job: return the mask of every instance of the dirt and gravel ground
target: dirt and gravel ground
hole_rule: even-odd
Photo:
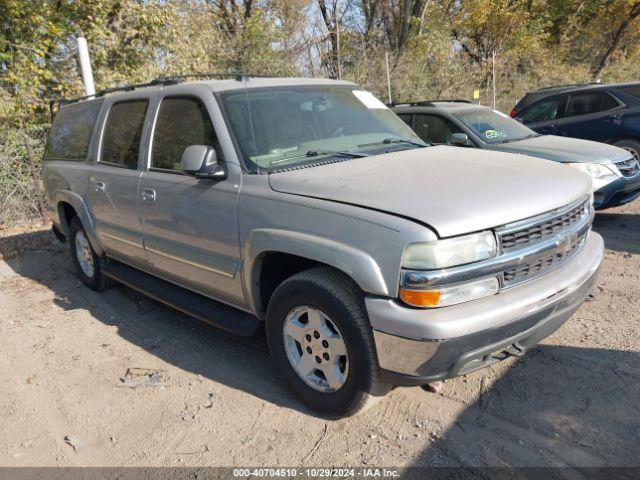
[[[429,394],[417,388],[396,390],[362,415],[337,421],[322,420],[303,408],[290,394],[274,372],[263,340],[244,342],[170,310],[120,286],[99,295],[83,286],[73,274],[65,246],[41,240],[42,233],[14,233],[3,243],[25,253],[0,263],[0,466],[362,466],[456,465],[585,466],[640,466],[640,200],[631,205],[598,214],[594,228],[604,235],[608,249],[593,299],[585,304],[563,328],[520,361],[507,361],[465,377],[447,381],[441,394]],[[153,386],[137,389],[122,381],[129,367],[160,371]]]

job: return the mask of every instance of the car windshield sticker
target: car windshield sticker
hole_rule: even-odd
[[[369,109],[387,109],[388,107],[373,95],[371,92],[363,90],[352,90],[353,94]]]
[[[495,139],[505,137],[506,135],[503,131],[494,129],[490,129],[485,131],[484,134],[487,139]]]

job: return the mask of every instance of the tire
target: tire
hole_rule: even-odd
[[[84,284],[95,291],[102,291],[113,285],[113,281],[102,272],[102,268],[101,259],[96,254],[88,240],[86,233],[78,217],[74,215],[69,224],[69,243],[72,260],[77,274]],[[86,264],[82,265],[80,258],[91,264],[91,269]],[[82,244],[84,247],[79,256],[78,250]]]
[[[269,347],[274,363],[298,398],[316,412],[333,417],[349,416],[367,408],[390,390],[391,386],[381,381],[372,331],[366,312],[361,292],[352,281],[340,273],[326,267],[318,267],[297,274],[284,281],[275,291],[268,304],[266,326]],[[299,369],[320,367],[304,378],[294,366],[296,360]],[[289,335],[291,329],[297,338]]]
[[[614,143],[614,145],[624,149],[628,151],[632,154],[635,159],[640,161],[640,142],[634,140],[626,139]]]

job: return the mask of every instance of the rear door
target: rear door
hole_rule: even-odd
[[[558,124],[558,118],[560,117],[564,103],[562,95],[552,95],[536,102],[517,113],[516,119],[520,121],[535,131],[542,134],[548,134],[552,135],[557,134]]]
[[[244,303],[240,278],[240,257],[237,222],[237,206],[241,175],[238,165],[227,164],[228,178],[221,181],[199,179],[183,174],[180,164],[183,151],[190,145],[207,145],[216,148],[218,159],[225,160],[218,142],[212,112],[218,112],[218,119],[222,119],[211,91],[206,88],[192,87],[179,95],[175,89],[161,93],[156,100],[154,125],[151,134],[149,150],[140,184],[140,197],[145,246],[150,267],[160,275],[186,288],[236,305]]]
[[[141,173],[139,166],[142,160],[143,152],[141,141],[145,133],[145,119],[148,115],[150,99],[146,97],[129,97],[125,99],[109,99],[102,127],[100,142],[96,161],[91,170],[88,198],[90,208],[95,218],[97,233],[101,243],[108,255],[135,264],[144,263],[145,259],[138,195],[139,181]]]
[[[624,110],[624,105],[616,98],[604,90],[593,90],[566,94],[566,105],[564,113],[557,123],[557,135],[600,141],[606,141],[615,136],[621,122],[620,117]]]

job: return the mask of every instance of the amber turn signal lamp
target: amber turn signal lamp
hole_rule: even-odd
[[[407,304],[419,307],[432,307],[437,306],[441,296],[441,292],[437,290],[416,290],[400,289],[400,299]]]

